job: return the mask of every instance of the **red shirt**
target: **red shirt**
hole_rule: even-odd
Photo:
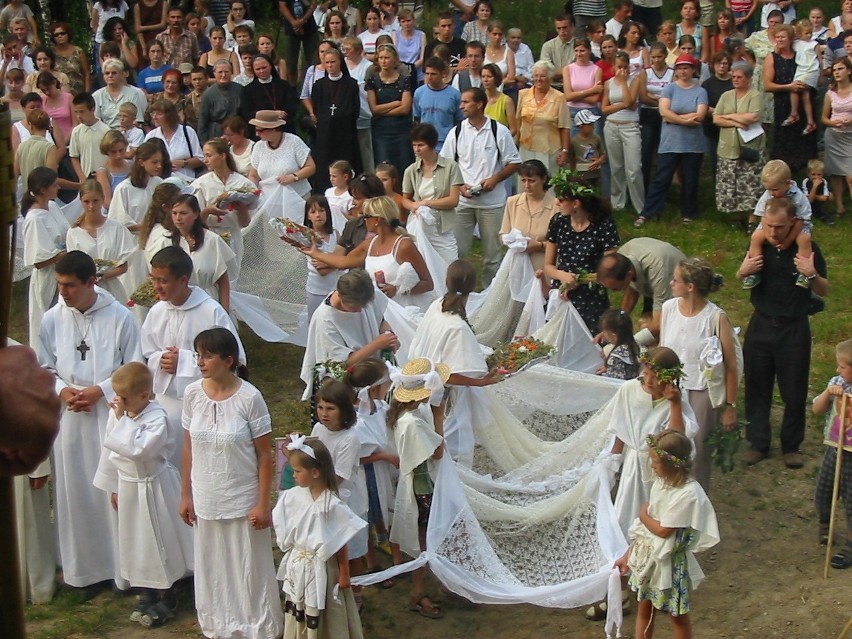
[[[603,60],[598,60],[595,64],[602,69],[602,82],[605,82],[609,80],[614,77],[614,66],[611,64]]]

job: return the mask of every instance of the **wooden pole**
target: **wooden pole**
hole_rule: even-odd
[[[4,639],[26,639],[23,615],[23,597],[19,565],[13,481],[13,477],[0,477],[0,625]],[[16,184],[13,169],[13,156],[11,146],[11,115],[7,105],[0,105],[0,348],[6,348],[11,301],[11,288],[14,265],[15,226],[17,217]]]
[[[833,487],[828,536],[824,566],[824,578],[828,578],[836,516],[839,493],[842,463],[848,418],[847,413],[847,409],[849,394],[844,393],[841,398],[840,403],[839,417],[838,440],[836,445],[837,449],[835,464],[835,473]]]

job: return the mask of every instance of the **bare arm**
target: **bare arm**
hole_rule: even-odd
[[[267,434],[254,439],[253,443],[257,459],[258,471],[258,497],[256,505],[249,511],[248,518],[254,529],[259,530],[267,528],[271,525],[270,498],[272,479],[272,460],[271,449],[272,445],[271,434]]]
[[[190,434],[188,430],[184,430],[183,437],[182,465],[181,482],[182,487],[181,491],[180,514],[185,523],[190,526],[194,525],[196,519],[192,495],[191,475],[192,465],[192,444]]]
[[[227,271],[222,274],[216,283],[219,295],[219,302],[226,312],[229,312],[230,308],[230,282]]]
[[[651,517],[648,513],[648,504],[647,502],[642,505],[639,515],[639,518],[643,525],[653,534],[662,538],[667,538],[676,531],[676,529],[662,526],[659,521]]]

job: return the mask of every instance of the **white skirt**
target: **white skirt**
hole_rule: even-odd
[[[275,639],[281,636],[283,629],[283,613],[279,596],[272,550],[271,529],[255,531],[246,517],[238,519],[218,520],[197,519],[195,525],[195,599],[200,629],[205,637],[220,639]]]

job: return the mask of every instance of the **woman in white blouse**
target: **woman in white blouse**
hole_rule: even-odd
[[[243,253],[243,244],[242,229],[248,226],[251,219],[248,205],[244,203],[233,203],[226,206],[216,206],[216,199],[224,193],[238,191],[253,191],[257,188],[250,180],[239,173],[226,141],[220,138],[212,138],[203,146],[204,164],[209,171],[195,180],[192,184],[193,193],[196,197],[201,210],[202,220],[208,228],[222,237],[235,253],[236,269],[235,277],[238,273]]]
[[[165,142],[171,161],[172,170],[191,179],[195,177],[195,171],[203,166],[201,146],[197,135],[194,129],[180,122],[176,106],[170,100],[160,99],[153,102],[150,108],[151,118],[156,127],[147,134],[145,139],[159,138]]]

